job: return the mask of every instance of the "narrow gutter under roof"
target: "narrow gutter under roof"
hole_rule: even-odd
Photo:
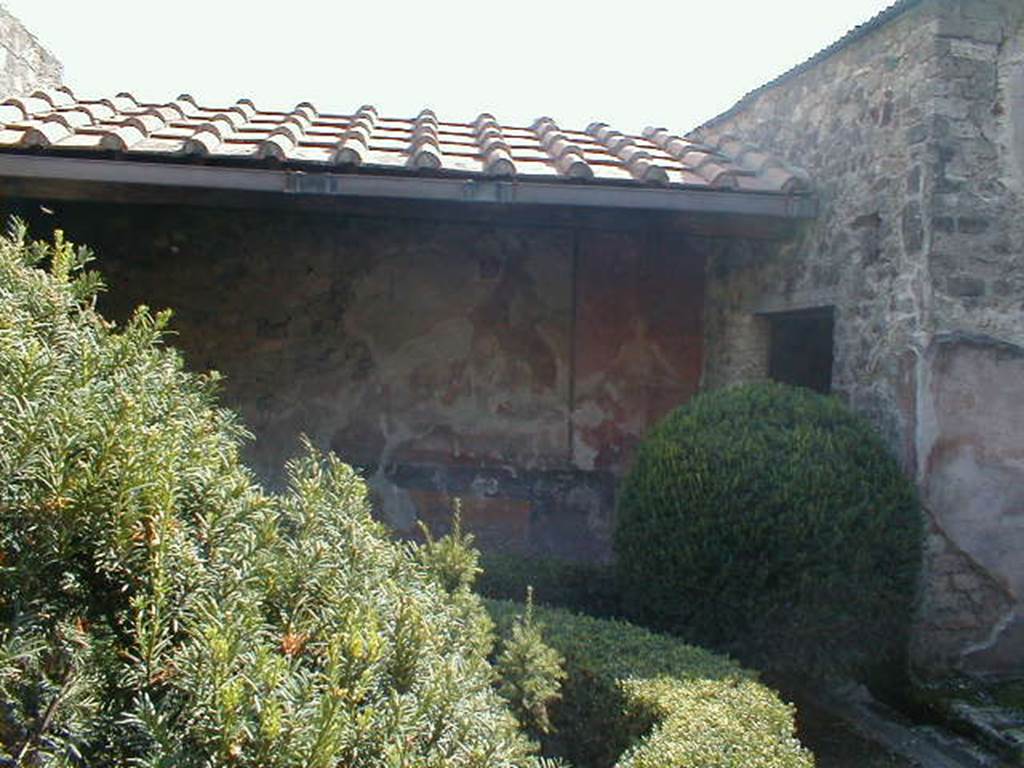
[[[456,178],[316,172],[293,170],[77,158],[29,154],[0,154],[0,178],[57,182],[130,185],[207,190],[273,193],[310,196],[458,202],[512,206],[558,206],[764,216],[792,219],[814,217],[816,210],[815,198],[807,195],[726,190],[692,189],[677,187],[631,187],[513,179]]]

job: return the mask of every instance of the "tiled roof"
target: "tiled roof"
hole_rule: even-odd
[[[805,174],[729,136],[710,146],[651,127],[639,135],[626,135],[602,123],[593,123],[583,131],[563,128],[545,116],[528,126],[506,125],[486,112],[470,123],[444,121],[427,108],[414,118],[384,117],[372,106],[363,106],[351,114],[324,113],[306,101],[287,112],[262,110],[246,98],[228,106],[202,106],[187,94],[167,103],[142,103],[127,92],[103,99],[79,99],[66,87],[38,90],[28,97],[7,99],[0,106],[0,153],[31,152],[57,156],[114,157],[127,160],[182,161],[249,166],[271,166],[381,174],[405,174],[522,179],[526,181],[573,180],[590,184],[632,185],[796,194],[810,191]]]

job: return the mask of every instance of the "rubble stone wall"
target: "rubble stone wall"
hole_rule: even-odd
[[[821,215],[795,240],[767,259],[753,259],[730,245],[709,260],[706,385],[713,386],[766,375],[764,313],[817,306],[835,306],[833,386],[838,393],[874,421],[921,489],[930,525],[914,655],[923,665],[1001,671],[1024,662],[1024,509],[1024,430],[1018,422],[1024,407],[1021,361],[1024,345],[1024,5],[1010,0],[924,0],[826,57],[755,94],[700,130],[703,135],[735,134],[809,170],[821,198]]]
[[[0,98],[26,94],[36,87],[60,85],[62,78],[62,66],[58,59],[43,46],[24,26],[20,21],[0,5]]]

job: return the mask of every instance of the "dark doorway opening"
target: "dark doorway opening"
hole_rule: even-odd
[[[769,373],[771,379],[790,385],[805,387],[824,394],[831,392],[833,352],[834,307],[822,307],[800,311],[769,314],[770,332]]]

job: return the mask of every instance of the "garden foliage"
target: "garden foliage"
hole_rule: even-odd
[[[792,736],[792,711],[751,675],[726,659],[625,624],[588,619],[550,609],[491,603],[504,631],[495,647],[492,620],[472,589],[480,559],[456,521],[452,535],[418,544],[395,541],[371,515],[365,485],[348,465],[309,446],[287,466],[288,487],[276,495],[262,489],[239,459],[246,432],[231,412],[217,405],[217,376],[187,373],[179,355],[164,344],[169,316],[140,308],[122,328],[106,321],[93,308],[100,280],[85,269],[91,254],[62,241],[28,244],[22,227],[0,239],[0,766],[52,766],[444,768],[554,768],[570,757],[578,768],[684,766],[805,767],[811,760]],[[539,758],[528,735],[553,748]]]
[[[621,491],[615,540],[620,585],[642,623],[676,632],[691,641],[735,652],[748,660],[790,672],[849,674],[903,653],[921,556],[922,522],[913,487],[867,422],[833,398],[778,384],[760,383],[701,394],[666,417],[643,442]]]
[[[534,606],[532,620],[548,643],[564,658],[565,675],[560,698],[548,704],[553,732],[543,739],[546,753],[561,756],[579,768],[812,768],[813,758],[794,737],[794,711],[750,672],[729,659],[620,621],[597,619],[554,608]],[[525,608],[522,604],[488,600],[488,607],[502,634],[514,632]]]
[[[524,766],[531,762],[529,744],[494,687],[489,620],[460,568],[476,562],[457,552],[444,552],[451,568],[434,567],[438,552],[392,541],[370,515],[364,484],[347,465],[309,449],[288,467],[289,488],[278,496],[263,492],[239,460],[239,447],[246,434],[234,415],[216,404],[217,377],[188,374],[179,355],[163,344],[169,317],[142,308],[120,329],[103,319],[92,307],[100,280],[85,270],[90,253],[58,239],[52,245],[27,243],[21,227],[0,241],[0,765],[259,766],[414,766],[424,768]]]
[[[613,567],[601,564],[571,561],[550,557],[517,553],[485,552],[480,555],[482,571],[474,587],[482,596],[502,600],[522,600],[528,590],[532,590],[534,599],[541,604],[567,608],[573,611],[603,618],[622,617],[623,609]]]
[[[496,666],[500,681],[500,692],[509,702],[520,723],[534,736],[552,733],[550,709],[560,697],[561,682],[565,679],[564,661],[560,654],[544,641],[542,629],[534,620],[532,590],[528,590],[524,613],[513,620],[508,631],[502,639]]]

